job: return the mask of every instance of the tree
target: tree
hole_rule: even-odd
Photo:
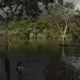
[[[0,10],[3,12],[0,14],[2,18],[2,20],[1,18],[2,23],[4,26],[4,35],[5,49],[5,53],[7,53],[8,48],[9,44],[8,37],[8,23],[11,19],[12,20],[16,18],[16,15],[17,13],[15,13],[19,11],[18,8],[20,5],[20,1],[18,0],[1,0],[0,3]],[[20,13],[18,13],[18,14],[19,14]],[[3,16],[3,14],[4,14],[4,15]]]
[[[28,17],[37,18],[38,18],[39,14],[39,13],[43,12],[39,9],[38,2],[38,0],[24,0],[23,2],[23,6],[26,14]]]
[[[71,33],[74,43],[75,41],[79,42],[80,40],[80,35],[79,37],[80,33],[80,10],[76,9],[78,10],[75,10],[75,14],[70,21],[72,23],[68,24],[71,26],[69,30],[70,34]]]
[[[58,30],[56,30],[60,32],[59,33],[62,39],[63,43],[65,43],[65,41],[67,34],[70,34],[66,32],[68,32],[69,24],[71,17],[75,14],[74,11],[74,5],[71,3],[66,3],[62,5],[60,4],[56,4],[52,6],[54,7],[50,10],[50,14],[49,15],[52,22],[53,20],[53,22],[56,26]],[[62,55],[63,56],[65,55],[63,54],[64,52],[64,49]]]
[[[11,20],[15,19],[17,13],[16,12],[19,11],[18,15],[20,13],[20,10],[18,10],[19,7],[20,6],[20,1],[19,0],[2,0],[0,1],[0,9],[2,13],[0,15],[1,16],[1,19],[0,20],[4,27],[4,53],[3,53],[1,58],[2,58],[2,61],[4,59],[5,62],[6,73],[8,74],[6,76],[7,77],[7,80],[9,80],[9,76],[10,76],[10,74],[9,71],[6,70],[9,68],[9,61],[8,58],[6,58],[6,54],[8,53],[8,47],[9,47],[9,38],[8,38],[9,36],[8,36],[8,23]],[[0,65],[4,66],[3,64],[3,62]],[[0,74],[2,74],[1,72]],[[3,15],[4,14],[4,15]],[[7,60],[6,59],[7,59]],[[7,62],[6,61],[7,61]]]
[[[43,2],[44,5],[46,10],[49,8],[48,6],[50,2],[52,4],[57,2],[61,4],[63,4],[64,1],[62,0],[40,0],[38,1]]]
[[[52,12],[51,12],[54,17],[54,22],[59,30],[62,38],[64,44],[64,40],[66,37],[68,27],[69,21],[74,14],[74,10],[73,12],[74,6],[71,4],[73,3],[67,3],[63,5],[57,4],[54,6],[53,7]],[[66,6],[67,4],[67,8]],[[72,7],[73,7],[73,8],[72,9]]]

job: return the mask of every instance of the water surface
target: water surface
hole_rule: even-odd
[[[42,45],[42,43],[36,43],[36,42],[32,44],[33,43],[29,44],[25,44],[28,46],[29,46],[30,49],[25,49],[28,51],[17,51],[9,52],[7,55],[8,58],[10,63],[10,80],[18,80],[18,71],[17,73],[16,69],[18,62],[20,62],[21,60],[22,64],[22,65],[24,68],[22,72],[23,73],[22,76],[23,79],[21,80],[54,80],[52,79],[59,80],[64,80],[60,78],[62,77],[60,77],[56,78],[56,73],[57,75],[59,70],[60,71],[64,70],[64,67],[61,66],[66,65],[61,63],[62,55],[62,53],[63,47],[58,45],[59,44],[54,43],[50,41],[51,42],[45,42],[44,44],[44,41]],[[79,46],[78,47],[76,46],[65,46],[64,49],[64,53],[67,58],[68,56],[70,60],[72,56],[79,55],[80,51]],[[2,65],[5,68],[4,64],[1,63],[4,63],[4,58],[0,58],[0,64],[1,64],[0,66],[1,70],[0,68],[0,72],[1,74]],[[5,70],[4,68],[3,71],[4,69],[3,73],[4,75],[2,76],[6,75]],[[64,79],[66,80],[66,77],[70,77],[68,76],[64,76]],[[60,66],[62,67],[60,70]],[[67,74],[69,74],[68,71]],[[79,67],[79,62],[78,65]],[[5,80],[7,79],[2,79]]]

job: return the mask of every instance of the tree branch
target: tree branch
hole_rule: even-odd
[[[64,14],[63,16],[60,12],[60,14],[63,18],[65,22],[65,26],[66,25],[64,30],[63,33],[65,36],[68,26],[68,17],[67,20],[64,16]]]
[[[8,6],[10,10],[12,15],[13,15],[12,5],[11,7],[10,3]]]
[[[60,12],[60,14],[63,18],[65,22],[66,25],[64,30],[63,33],[65,35],[67,31],[68,25],[68,21],[70,17],[69,17],[66,19]],[[71,12],[71,10],[69,14],[73,13]]]
[[[63,32],[56,21],[54,19],[54,22],[60,31],[61,34],[63,34]]]
[[[7,17],[8,15],[9,14],[5,11],[2,3],[3,3],[3,0],[1,0],[1,5],[0,9],[6,14]]]
[[[20,4],[18,3],[17,2],[16,7],[13,13],[14,15],[17,10]]]

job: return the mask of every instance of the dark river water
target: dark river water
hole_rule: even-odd
[[[9,61],[9,65],[10,71],[9,69],[10,75],[9,73],[9,78],[8,80],[20,80],[19,77],[17,70],[16,70],[18,62],[22,61],[22,67],[24,67],[24,69],[22,69],[22,80],[80,80],[79,78],[75,79],[73,74],[76,73],[75,70],[77,71],[77,68],[79,72],[79,68],[80,64],[79,62],[80,46],[64,46],[64,47],[59,45],[55,43],[49,42],[50,43],[40,44],[32,44],[34,45],[27,44],[25,45],[29,46],[30,49],[26,49],[26,51],[19,51],[9,52],[7,55],[7,57]],[[6,76],[7,75],[5,69],[4,61],[4,57],[0,57],[0,80],[7,80]],[[69,73],[71,72],[73,71],[73,73]],[[67,66],[69,67],[66,67]]]

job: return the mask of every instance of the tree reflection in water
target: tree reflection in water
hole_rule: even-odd
[[[5,57],[4,60],[5,64],[6,74],[7,80],[10,80],[10,63],[8,57]]]

